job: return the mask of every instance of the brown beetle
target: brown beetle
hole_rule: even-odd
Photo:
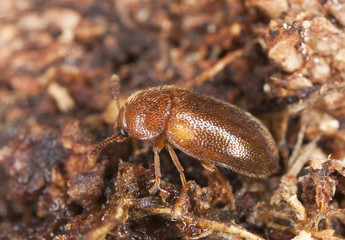
[[[264,177],[276,172],[278,165],[278,152],[274,140],[265,126],[256,118],[249,113],[231,104],[185,89],[172,86],[150,88],[134,93],[120,110],[115,127],[115,134],[102,142],[91,152],[91,157],[95,157],[105,146],[114,141],[120,142],[129,137],[144,141],[149,140],[153,142],[155,174],[155,183],[149,192],[152,193],[159,189],[161,176],[160,167],[159,153],[164,146],[168,150],[175,165],[178,169],[183,186],[187,188],[186,182],[182,167],[174,151],[176,148],[193,157],[199,159],[204,167],[214,171],[216,165],[231,169],[245,175],[253,177]]]

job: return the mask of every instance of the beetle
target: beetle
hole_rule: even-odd
[[[91,154],[91,158],[95,157],[107,145],[111,142],[123,142],[127,137],[145,141],[152,141],[153,145],[155,176],[155,184],[148,190],[151,194],[159,189],[161,175],[159,153],[163,147],[167,149],[179,173],[184,189],[188,189],[182,167],[173,149],[178,149],[188,155],[200,160],[203,166],[212,171],[216,170],[216,165],[230,169],[247,176],[261,178],[274,173],[278,167],[278,151],[274,140],[267,128],[254,116],[240,108],[229,103],[186,89],[174,86],[163,86],[150,88],[136,92],[128,98],[126,102],[120,109],[115,126],[115,134],[105,140],[95,147]]]

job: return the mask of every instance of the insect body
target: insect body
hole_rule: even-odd
[[[256,118],[249,113],[231,104],[185,89],[172,86],[150,88],[136,93],[131,96],[120,110],[115,128],[115,135],[106,140],[95,149],[95,155],[110,141],[123,141],[127,136],[140,140],[151,140],[153,144],[155,171],[155,185],[150,189],[151,193],[157,190],[160,184],[160,170],[159,153],[164,146],[169,152],[173,161],[179,172],[183,186],[187,187],[182,167],[179,162],[174,150],[176,148],[193,157],[199,159],[206,168],[213,170],[216,165],[231,169],[245,175],[256,177],[264,177],[276,172],[278,164],[278,152],[273,139],[266,127]]]

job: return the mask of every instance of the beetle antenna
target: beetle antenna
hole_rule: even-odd
[[[120,79],[118,75],[117,74],[113,74],[111,77],[112,96],[116,103],[117,109],[118,112],[120,109],[120,103],[119,99],[120,93]]]
[[[88,157],[89,161],[94,161],[100,152],[108,145],[113,142],[118,140],[118,135],[115,134],[107,138],[101,142],[96,146],[89,152]]]
[[[98,155],[106,146],[115,141],[119,142],[124,141],[119,138],[119,135],[115,134],[107,138],[94,147],[89,153],[88,156],[89,161],[95,161]],[[111,77],[111,92],[112,96],[116,103],[117,109],[117,113],[119,112],[120,108],[119,96],[120,94],[120,79],[117,74],[113,74]]]

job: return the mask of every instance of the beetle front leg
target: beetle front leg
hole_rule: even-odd
[[[155,181],[154,185],[150,188],[149,193],[151,194],[157,191],[160,187],[161,176],[160,165],[159,150],[155,149],[154,150],[154,161],[155,177]]]
[[[153,186],[150,188],[149,193],[151,194],[156,192],[160,187],[161,177],[160,162],[159,153],[164,146],[164,139],[159,137],[157,137],[154,141],[153,143],[154,159],[155,178],[155,182]]]

